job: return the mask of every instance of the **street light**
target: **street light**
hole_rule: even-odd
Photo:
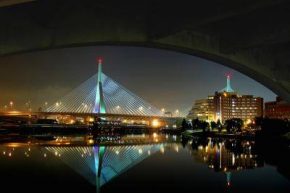
[[[177,108],[175,112],[176,114],[177,117],[179,113],[179,110]]]
[[[25,103],[27,110],[29,111],[30,108],[31,110],[31,102],[29,101]]]
[[[11,109],[12,109],[14,104],[13,101],[10,101],[9,104]]]

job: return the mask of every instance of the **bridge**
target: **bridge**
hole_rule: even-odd
[[[118,83],[102,72],[102,58],[97,60],[98,64],[98,72],[87,80],[50,106],[42,112],[37,112],[37,116],[40,117],[45,118],[53,116],[60,116],[61,118],[69,116],[73,118],[74,122],[77,116],[83,118],[84,122],[93,122],[95,118],[105,118],[110,120],[136,123],[140,123],[148,125],[152,125],[152,121],[155,120],[155,124],[166,126],[167,123],[175,124],[176,120],[182,117],[165,117],[163,112],[140,97],[131,92],[123,86]]]
[[[168,127],[175,125],[177,120],[181,121],[182,117],[172,117],[165,116],[164,112],[133,93],[103,73],[102,68],[102,58],[97,59],[98,65],[98,72],[94,75],[82,83],[77,87],[58,100],[50,106],[38,112],[28,112],[14,111],[0,112],[0,116],[11,116],[18,117],[18,119],[26,117],[33,119],[41,118],[43,119],[52,118],[57,119],[60,123],[73,124],[77,121],[81,121],[81,123],[92,123],[98,118],[105,119],[109,121],[118,121],[127,124],[140,124],[150,126],[159,127],[168,125]]]
[[[43,50],[78,46],[111,45],[141,46],[158,48],[171,50],[197,56],[217,62],[237,70],[263,84],[290,102],[290,78],[289,74],[290,50],[289,38],[290,26],[290,2],[286,0],[229,1],[225,0],[216,1],[206,0],[196,0],[193,6],[191,1],[182,1],[143,0],[137,1],[130,0],[116,1],[111,0],[103,1],[60,1],[7,0],[0,5],[1,30],[0,35],[0,56]]]
[[[98,73],[86,80],[81,85],[74,89],[65,96],[60,99],[51,106],[46,109],[45,108],[45,112],[64,113],[81,113],[110,114],[140,115],[141,116],[163,116],[162,111],[150,104],[121,85],[107,76],[102,72],[102,60],[98,58]]]

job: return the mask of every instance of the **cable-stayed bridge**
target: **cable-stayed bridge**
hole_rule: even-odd
[[[162,116],[162,111],[150,104],[110,78],[106,75],[102,73],[102,78],[103,98],[106,111],[102,112],[95,109],[99,106],[100,101],[96,100],[96,95],[100,93],[97,92],[97,84],[98,74],[96,74],[90,78],[83,83],[81,85],[74,89],[65,96],[59,100],[54,104],[46,109],[45,112],[74,113],[97,113],[137,115],[150,116]]]
[[[89,117],[87,116],[95,117],[97,116],[106,118],[131,120],[136,119],[149,122],[153,119],[158,118],[170,120],[171,118],[165,117],[163,112],[160,109],[149,103],[106,75],[102,71],[102,60],[98,58],[98,72],[87,80],[50,106],[42,112],[42,115],[48,116],[49,115],[67,115]]]

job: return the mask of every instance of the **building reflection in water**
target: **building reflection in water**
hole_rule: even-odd
[[[264,165],[264,161],[256,154],[255,149],[255,141],[238,140],[232,139],[223,140],[207,138],[196,138],[188,142],[191,147],[191,153],[194,158],[198,161],[207,164],[209,168],[217,172],[224,172],[226,176],[226,185],[229,186],[231,185],[231,178],[234,172],[247,169],[253,169],[258,167],[262,167]]]

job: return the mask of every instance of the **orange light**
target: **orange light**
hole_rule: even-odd
[[[158,119],[153,119],[152,123],[152,127],[154,127],[155,128],[160,126],[160,123]]]
[[[10,143],[6,146],[10,147],[14,147],[12,148],[17,147],[18,147],[22,144],[18,143]]]

